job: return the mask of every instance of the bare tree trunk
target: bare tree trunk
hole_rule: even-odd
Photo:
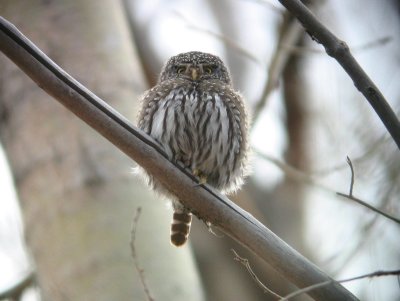
[[[307,169],[307,162],[308,158],[305,147],[307,143],[305,141],[306,119],[306,112],[303,88],[299,69],[301,56],[292,56],[289,61],[287,66],[284,71],[283,75],[284,85],[284,96],[287,120],[286,124],[289,143],[286,155],[286,162],[290,165],[302,170]],[[284,231],[291,230],[285,234],[285,237],[292,242],[294,246],[304,254],[306,253],[303,234],[298,230],[303,228],[304,185],[304,184],[286,178],[280,192],[282,197],[280,202],[284,202],[286,220],[285,221],[286,227]]]
[[[202,289],[189,248],[177,250],[168,245],[170,214],[162,202],[152,199],[146,188],[131,175],[132,162],[87,126],[43,92],[2,55],[0,61],[0,136],[12,169],[23,213],[28,243],[33,255],[44,298],[48,300],[144,300],[145,296],[132,260],[129,245],[132,220],[136,207],[141,206],[143,212],[138,223],[136,244],[138,257],[148,285],[156,300],[202,300]],[[0,3],[1,14],[17,25],[53,59],[102,97],[113,101],[111,105],[128,117],[135,115],[138,96],[144,89],[141,68],[131,46],[121,5],[116,1],[44,1],[4,1]]]
[[[211,12],[215,18],[215,20],[219,27],[221,35],[229,40],[235,41],[235,37],[237,40],[238,32],[238,28],[242,25],[238,20],[238,15],[236,14],[235,3],[229,0],[218,0],[220,1],[209,0],[208,2],[211,8]],[[247,65],[246,59],[244,58],[242,54],[227,46],[226,49],[226,62],[228,65],[231,73],[235,75],[232,79],[235,87],[240,87],[243,82],[245,81]],[[220,42],[223,43],[222,39]]]
[[[159,72],[163,63],[155,50],[155,47],[151,43],[151,33],[149,29],[149,24],[148,20],[150,20],[155,17],[154,15],[148,16],[146,20],[142,19],[145,18],[137,13],[140,0],[121,0],[124,5],[126,15],[129,22],[130,30],[132,34],[136,47],[136,49],[142,65],[142,69],[148,86],[151,87],[155,85],[157,81],[157,75]]]
[[[256,186],[250,189],[252,197],[257,200],[264,215],[266,221],[272,230],[302,253],[306,254],[304,239],[302,235],[303,221],[304,191],[303,184],[293,181],[289,177],[285,177],[281,183],[272,191],[262,191]],[[269,76],[279,76],[283,85],[283,102],[286,112],[286,129],[288,144],[285,154],[285,162],[302,170],[307,163],[307,155],[305,147],[304,138],[306,126],[306,111],[304,105],[303,87],[299,72],[301,57],[288,53],[287,62],[285,62],[279,75],[269,74]],[[279,30],[280,44],[284,40],[288,40],[295,45],[300,44],[303,36],[302,31],[298,35],[293,23],[293,17],[288,14],[284,14],[284,18]],[[282,291],[288,293],[294,289],[291,284],[278,278],[275,271],[268,271],[268,274],[264,278],[271,279],[271,287],[275,288],[278,292]],[[309,300],[309,297],[302,295],[298,300]],[[282,51],[278,45],[277,51]],[[267,197],[271,195],[274,197]]]

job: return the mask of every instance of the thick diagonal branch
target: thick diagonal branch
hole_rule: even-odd
[[[380,91],[372,81],[354,58],[345,42],[340,40],[321,23],[317,19],[307,7],[299,0],[279,0],[292,14],[296,16],[312,39],[323,45],[328,55],[336,59],[353,81],[358,90],[363,94],[380,118],[397,145],[400,149],[400,122],[388,103]]]
[[[11,24],[4,19],[0,17],[0,50],[16,64],[44,90],[139,164],[155,177],[170,191],[176,195],[200,218],[211,223],[252,251],[268,263],[285,277],[299,287],[309,286],[316,283],[332,280],[314,265],[285,243],[256,219],[216,191],[207,185],[197,185],[196,179],[179,166],[174,164],[168,160],[163,152],[151,138],[131,124],[126,119],[70,76],[46,56]],[[332,285],[313,291],[309,294],[316,300],[358,300],[338,283],[333,281]]]

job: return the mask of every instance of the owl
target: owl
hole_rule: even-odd
[[[139,116],[138,127],[152,137],[163,149],[171,161],[182,164],[198,178],[200,184],[206,183],[226,193],[233,192],[240,187],[247,172],[248,130],[248,118],[242,96],[233,89],[229,71],[220,58],[211,54],[200,52],[187,52],[172,57],[167,61],[162,70],[156,85],[142,96]],[[149,184],[155,190],[172,198],[174,213],[171,228],[171,243],[176,246],[182,246],[187,240],[189,235],[192,217],[190,210],[184,207],[179,200],[169,194],[155,178],[149,176]]]

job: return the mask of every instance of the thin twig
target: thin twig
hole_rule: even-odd
[[[354,201],[365,207],[390,219],[400,224],[400,219],[396,218],[369,204],[353,196],[354,178],[354,171],[353,166],[349,157],[347,157],[348,161],[347,161],[352,173],[351,172],[350,194],[346,194],[335,191],[321,183],[311,175],[304,172],[288,164],[277,159],[262,153],[262,152],[255,150],[254,152],[259,156],[273,164],[282,170],[285,174],[287,176],[294,180],[302,182],[306,184],[312,185],[325,191],[329,193],[332,193],[337,195]]]
[[[400,224],[400,219],[397,218],[390,215],[390,214],[386,213],[379,209],[365,202],[358,198],[354,197],[353,193],[354,181],[355,175],[353,166],[351,161],[349,157],[347,155],[347,159],[346,159],[351,171],[351,180],[350,185],[349,194],[339,193],[341,192],[336,192],[336,194],[340,196],[356,202],[369,209],[389,219],[394,221],[399,224]]]
[[[360,204],[361,205],[383,216],[391,220],[396,222],[396,223],[400,224],[400,219],[393,216],[365,202],[353,196],[348,195],[343,193],[337,192],[336,194],[340,196],[348,199]]]
[[[343,283],[366,278],[370,278],[383,276],[387,276],[400,275],[400,270],[393,270],[389,271],[377,271],[367,274],[346,279],[336,281],[334,280],[327,281],[315,284],[314,285],[303,288],[292,293],[287,295],[279,300],[280,301],[287,301],[292,298],[319,288],[332,284],[336,282]]]
[[[287,10],[283,15],[283,22],[279,31],[278,42],[272,56],[267,72],[268,76],[259,100],[256,103],[253,114],[253,125],[259,117],[262,110],[266,105],[270,95],[278,86],[279,80],[290,59],[294,54],[292,47],[296,47],[304,36],[304,30],[298,20],[291,16]],[[323,1],[311,1],[308,5],[315,8],[317,5],[321,5]],[[283,47],[284,44],[287,47]]]
[[[363,44],[355,46],[350,46],[350,50],[354,52],[358,52],[371,49],[371,48],[380,47],[385,45],[393,40],[393,37],[389,36],[385,36],[372,41],[367,42]],[[306,47],[308,46],[295,46],[291,45],[281,44],[280,46],[281,48],[290,50],[293,54],[299,55],[318,54],[325,54],[326,52],[321,49]]]
[[[400,149],[400,122],[396,115],[383,95],[378,88],[372,81],[354,58],[345,42],[340,40],[322,24],[306,6],[299,0],[279,0],[280,3],[287,8],[290,12],[296,16],[312,39],[324,46],[328,55],[335,58],[352,79],[354,84],[357,88],[365,97],[373,108],[383,123],[397,145]]]
[[[222,234],[217,234],[213,229],[213,225],[208,221],[204,221],[205,224],[209,232],[210,233],[216,237],[218,238],[222,238],[225,236]]]
[[[273,296],[277,298],[282,298],[282,296],[281,296],[270,289],[263,284],[254,272],[251,267],[247,258],[244,258],[238,255],[238,253],[233,249],[231,249],[234,255],[234,260],[239,262],[246,267],[247,270],[256,283],[264,292],[265,293],[271,294]]]
[[[346,158],[346,161],[350,168],[351,172],[351,179],[349,192],[349,196],[352,197],[353,195],[354,180],[355,176],[354,169],[351,161],[348,155]]]
[[[135,268],[139,274],[139,278],[141,282],[143,289],[148,301],[155,301],[155,300],[151,295],[151,293],[148,287],[144,273],[144,269],[141,268],[136,250],[135,243],[137,228],[138,221],[141,213],[141,207],[138,207],[135,214],[133,221],[131,233],[131,242],[130,244],[131,248],[131,252],[134,262]]]
[[[297,20],[293,18],[289,22],[285,22],[281,27],[278,45],[277,45],[270,62],[267,72],[267,79],[263,88],[260,98],[256,103],[253,113],[253,124],[255,124],[267,102],[271,93],[278,87],[279,78],[281,77],[282,73],[286,66],[292,54],[291,50],[280,47],[281,44],[290,45],[296,45],[300,39],[304,34],[304,32],[301,26]],[[288,11],[284,14],[288,15]]]
[[[178,11],[173,11],[174,14],[185,22],[188,28],[192,29],[196,31],[204,33],[212,37],[213,37],[222,42],[233,50],[238,52],[239,53],[244,57],[251,61],[261,68],[265,64],[263,63],[255,56],[247,50],[234,41],[223,35],[204,28],[198,26],[194,23],[190,21],[190,19],[185,16],[185,15]]]
[[[358,242],[354,245],[351,248],[347,253],[341,256],[340,262],[335,264],[335,267],[332,273],[334,275],[340,272],[343,268],[348,266],[349,262],[361,251],[368,242],[373,233],[372,229],[379,219],[381,215],[377,214],[373,216],[373,218],[369,220],[361,219],[359,221],[360,226],[355,228],[361,228],[357,234],[358,238]],[[396,190],[396,185],[391,185],[389,189],[385,193],[380,203],[379,208],[384,208],[389,203],[392,192]],[[323,266],[327,266],[325,263]]]
[[[352,162],[357,163],[361,163],[368,159],[369,159],[370,156],[379,152],[380,148],[385,148],[391,140],[392,140],[390,136],[385,133],[371,143],[371,147],[367,149],[364,153],[352,160]],[[348,163],[342,162],[333,166],[317,170],[311,171],[313,175],[321,177],[326,176],[333,173],[341,170],[348,167]]]
[[[301,182],[321,189],[329,193],[335,194],[337,192],[323,184],[317,180],[314,176],[307,173],[280,160],[269,155],[265,154],[258,150],[254,149],[254,153],[258,155],[261,158],[273,164],[280,169],[281,169],[284,174],[289,178],[293,180]]]
[[[392,36],[385,36],[365,43],[363,44],[351,47],[351,50],[355,52],[360,51],[362,51],[376,47],[384,46],[390,42],[392,42],[393,38]]]

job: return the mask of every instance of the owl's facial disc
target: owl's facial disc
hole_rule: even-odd
[[[177,66],[176,71],[177,69],[177,74],[181,76],[182,77],[195,81],[200,79],[202,77],[203,69],[201,65],[199,66],[192,64],[187,64],[185,65],[181,65]]]
[[[213,74],[216,69],[214,66],[201,64],[191,64],[187,66],[187,68],[185,74],[188,78],[194,81],[198,80],[211,78]]]
[[[213,80],[221,81],[227,84],[231,84],[229,73],[226,67],[220,58],[211,54],[194,51],[190,52],[182,53],[172,57],[168,60],[160,75],[159,82],[165,81],[165,80],[178,78],[185,79],[192,81]]]

